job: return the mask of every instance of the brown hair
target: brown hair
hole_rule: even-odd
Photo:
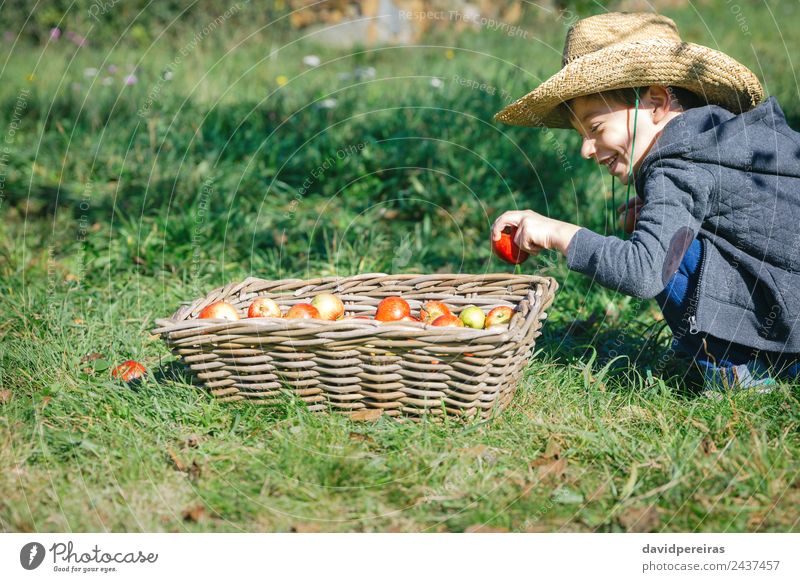
[[[611,102],[632,106],[636,105],[636,91],[638,90],[640,97],[650,88],[646,86],[634,88],[625,88],[605,91],[597,94],[597,96]],[[702,98],[692,91],[679,87],[666,87],[672,97],[684,111],[693,108],[703,106],[707,104]]]
[[[633,88],[624,88],[604,91],[593,94],[590,96],[602,99],[604,102],[620,104],[631,107],[634,107],[636,103],[636,92],[638,91],[640,97],[649,89],[649,85]],[[707,102],[701,97],[692,91],[679,87],[670,87],[666,88],[684,112],[689,109],[707,105]],[[574,117],[574,115],[571,104],[572,99],[559,106],[565,109],[570,117]]]

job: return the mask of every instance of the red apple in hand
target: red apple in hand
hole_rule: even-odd
[[[440,301],[435,301],[427,301],[420,310],[420,320],[427,323],[431,323],[439,317],[443,315],[451,315],[451,311],[446,304]]]
[[[310,304],[304,303],[294,305],[290,308],[285,317],[287,319],[320,319],[320,314],[316,307]]]
[[[283,317],[279,305],[272,299],[264,297],[257,297],[251,304],[248,310],[248,318],[270,317],[279,318]]]
[[[405,300],[400,297],[386,297],[378,304],[375,319],[383,322],[392,321],[398,321],[405,317],[410,315],[410,306]]]
[[[514,313],[512,308],[507,306],[499,306],[491,309],[485,319],[484,328],[487,329],[496,325],[508,324],[510,321]]]
[[[514,265],[523,263],[528,258],[529,254],[521,249],[514,241],[514,237],[517,231],[517,227],[509,225],[505,227],[501,233],[499,240],[492,240],[492,248],[494,253],[501,259],[509,263]]]
[[[134,360],[128,360],[113,368],[111,372],[112,377],[121,379],[126,382],[138,379],[146,375],[147,371],[143,365]]]
[[[200,319],[204,319],[208,318],[213,319],[217,319],[236,320],[240,319],[238,312],[232,305],[224,301],[218,301],[207,306],[201,311],[198,317]]]
[[[343,303],[338,297],[330,293],[322,293],[315,296],[310,304],[318,309],[321,319],[334,321],[344,316],[345,309]]]

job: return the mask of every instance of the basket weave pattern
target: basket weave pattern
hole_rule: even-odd
[[[272,281],[252,278],[222,287],[178,310],[171,318],[157,320],[157,332],[213,395],[227,402],[246,399],[259,404],[273,404],[284,398],[287,391],[306,402],[311,410],[336,410],[348,412],[374,408],[389,416],[452,415],[488,417],[496,407],[503,409],[513,396],[558,285],[552,277],[502,274],[404,275],[366,274],[349,277],[330,277],[307,280],[293,279]],[[443,300],[456,315],[470,303],[487,310],[503,304],[516,310],[509,324],[485,330],[434,326],[413,322],[382,322],[360,319],[336,321],[260,318],[231,321],[196,319],[199,312],[209,304],[225,299],[244,316],[250,303],[259,295],[275,300],[284,311],[295,304],[307,302],[322,291],[336,294],[345,303],[346,316],[374,315],[379,302],[386,296],[403,296],[415,313],[426,300]]]

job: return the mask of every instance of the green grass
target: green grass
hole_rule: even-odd
[[[557,68],[564,29],[530,20],[528,41],[489,31],[431,35],[422,47],[338,52],[268,33],[212,35],[187,57],[169,82],[158,80],[192,30],[167,35],[142,49],[124,39],[72,50],[66,45],[3,46],[0,91],[3,139],[7,136],[16,103],[24,103],[3,167],[0,246],[0,526],[7,531],[459,531],[479,526],[517,531],[795,531],[800,530],[800,390],[783,383],[771,395],[740,393],[717,401],[699,396],[685,363],[669,357],[669,332],[655,318],[655,304],[614,294],[571,272],[555,254],[525,264],[524,271],[553,275],[562,285],[516,397],[506,412],[489,422],[400,424],[388,419],[358,424],[334,414],[311,414],[293,402],[274,409],[217,402],[190,382],[159,339],[149,336],[155,320],[216,286],[251,275],[276,278],[382,272],[478,272],[510,270],[490,256],[487,230],[498,213],[514,207],[531,208],[602,231],[611,183],[579,156],[577,136],[497,126],[489,119],[504,103],[500,88],[516,97]],[[800,119],[788,57],[800,40],[793,30],[780,30],[789,52],[774,41],[772,13],[748,10],[756,56],[743,48],[724,12],[701,20],[689,9],[671,15],[690,39],[729,51],[765,78],[796,128]],[[110,381],[108,365],[131,357],[143,361],[152,374],[135,387]],[[83,69],[136,64],[137,85],[123,86],[121,72],[93,80]],[[314,176],[327,157],[359,144],[367,145]],[[377,79],[343,80],[338,75],[372,65]],[[457,85],[454,75],[496,87],[494,94]],[[320,69],[304,69],[300,59],[311,52],[323,57]],[[772,8],[777,21],[790,22],[796,7]],[[317,107],[326,98],[338,99],[333,110]],[[440,90],[430,85],[432,75],[446,81]]]

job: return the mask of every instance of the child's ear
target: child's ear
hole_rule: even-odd
[[[657,124],[661,122],[671,109],[671,96],[667,87],[659,86],[651,86],[648,90],[646,100],[648,107],[653,110],[653,122]]]

